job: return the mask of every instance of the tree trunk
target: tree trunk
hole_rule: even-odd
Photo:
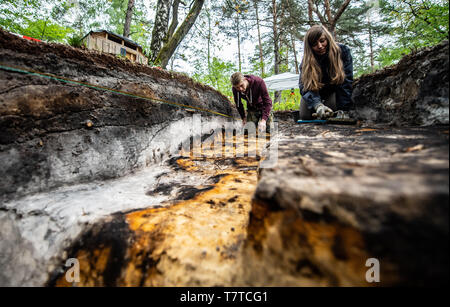
[[[314,4],[313,0],[308,0],[308,10],[310,23],[312,19],[312,12],[314,11],[319,19],[322,25],[326,27],[335,38],[336,24],[348,6],[352,0],[345,0],[341,6],[336,13],[333,18],[331,14],[330,4],[329,0],[324,0],[325,16],[322,15]]]
[[[310,26],[314,25],[313,12],[313,6],[311,1],[308,1],[308,16],[309,24]]]
[[[259,47],[260,65],[261,72],[261,76],[263,79],[265,74],[264,69],[264,62],[263,57],[262,42],[261,37],[260,24],[258,8],[258,2],[256,1],[254,1],[254,5],[256,13],[256,17],[258,36]]]
[[[274,73],[275,75],[279,74],[280,57],[279,52],[279,38],[277,22],[277,5],[276,0],[272,0],[273,25],[273,31],[274,53]],[[276,90],[275,95],[275,100],[274,102],[276,103],[281,101],[281,92]]]
[[[181,1],[179,0],[173,0],[172,9],[172,20],[168,31],[166,36],[164,40],[164,44],[166,44],[173,35],[178,25],[178,13],[179,5]]]
[[[237,13],[236,22],[237,32],[238,48],[238,52],[239,70],[240,72],[242,68],[241,53],[240,41],[241,43],[240,30],[239,13]]]
[[[209,8],[207,9],[208,27],[207,47],[208,67],[208,73],[210,76],[211,72],[211,31],[212,33],[211,24],[211,13]]]
[[[286,53],[285,58],[286,70],[287,68],[286,72],[289,72],[290,71],[289,66],[289,44],[287,43],[288,41],[286,40]]]
[[[328,23],[318,10],[313,1],[314,0],[308,0],[308,8],[315,12],[321,23],[323,25],[328,28]],[[311,18],[313,17],[311,16],[310,16]],[[312,16],[312,13],[311,14]]]
[[[370,16],[368,16],[368,26],[369,42],[370,54],[370,58],[371,72],[374,72],[374,60],[373,45],[372,30],[371,25]]]
[[[282,69],[281,68],[281,72],[285,72],[289,71],[289,46],[287,38],[287,32],[291,32],[290,31],[287,24],[286,26],[286,18],[285,14],[286,10],[286,1],[281,0],[280,7],[281,11],[280,16],[280,27],[278,27],[279,37],[280,35],[280,48],[282,51],[282,55],[280,61],[286,65],[286,70]],[[285,47],[285,54],[283,51],[283,47]]]
[[[335,37],[335,33],[336,25],[339,19],[348,6],[351,1],[352,0],[345,0],[345,1],[341,6],[335,15],[332,21],[330,19],[330,30]]]
[[[296,48],[294,35],[295,31],[296,30],[292,28],[292,20],[296,18],[292,16],[292,8],[289,0],[286,1],[287,7],[287,11],[289,15],[289,22],[288,33],[290,34],[286,34],[286,45],[289,50],[289,44],[292,48],[292,49],[294,57],[294,64],[296,73],[299,74],[298,61],[297,53]],[[288,35],[290,36],[288,39]]]
[[[155,62],[161,50],[161,47],[166,36],[168,31],[168,27],[170,6],[171,0],[158,0],[155,21],[153,30],[152,35],[152,39],[150,47],[151,52],[150,61]]]
[[[193,5],[187,16],[183,22],[166,44],[162,47],[157,56],[155,62],[158,66],[158,63],[162,68],[166,68],[167,64],[174,53],[177,47],[185,37],[195,22],[204,4],[205,0],[195,0]]]
[[[330,1],[328,0],[324,0],[325,15],[328,22],[331,23],[332,19],[330,5]]]
[[[133,12],[135,1],[136,0],[129,0],[128,3],[128,8],[127,8],[125,21],[123,35],[125,37],[129,37],[130,33],[130,29]]]
[[[277,74],[279,73],[279,62],[280,64],[279,57],[279,37],[278,33],[277,16],[277,5],[276,0],[272,0],[273,28],[273,33],[274,53],[274,60],[275,58],[274,67],[274,73]]]
[[[294,59],[296,74],[299,74],[299,67],[297,54],[296,50],[295,41],[293,34],[291,32],[292,49],[293,49]]]

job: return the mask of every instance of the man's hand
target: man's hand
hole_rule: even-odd
[[[245,126],[247,122],[247,118],[245,117],[242,121],[243,128]]]
[[[258,128],[259,132],[265,132],[266,130],[266,121],[267,120],[261,119],[258,124]]]
[[[326,119],[333,116],[333,110],[330,108],[321,103],[319,103],[316,107],[316,113],[315,113],[311,115],[315,118],[322,119]]]

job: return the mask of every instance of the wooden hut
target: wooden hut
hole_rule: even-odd
[[[87,48],[97,50],[103,52],[124,56],[133,62],[144,64],[148,64],[148,59],[143,53],[142,47],[130,39],[125,37],[106,30],[99,30],[95,31],[90,31],[87,35],[82,38],[82,40]]]

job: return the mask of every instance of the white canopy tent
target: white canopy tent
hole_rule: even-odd
[[[299,79],[299,75],[288,72],[287,73],[283,73],[278,75],[275,75],[265,79],[264,80],[269,91],[278,91],[290,89],[294,88],[298,88]]]

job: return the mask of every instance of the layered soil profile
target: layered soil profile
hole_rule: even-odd
[[[449,45],[448,41],[444,41],[433,47],[421,49],[402,58],[397,64],[375,72],[371,74],[361,76],[354,84],[353,99],[355,103],[355,109],[354,116],[361,120],[374,123],[385,123],[401,127],[406,125],[419,126],[430,126],[442,124],[449,125]]]

